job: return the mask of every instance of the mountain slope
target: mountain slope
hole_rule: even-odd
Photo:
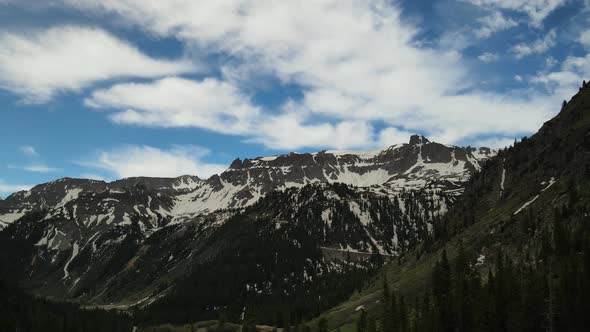
[[[517,315],[531,315],[536,317],[528,327],[521,326],[515,330],[525,329],[536,330],[550,327],[556,330],[580,330],[580,326],[590,326],[580,311],[589,306],[590,287],[581,277],[589,275],[588,249],[590,245],[590,165],[590,86],[586,86],[567,103],[556,117],[545,123],[535,135],[523,139],[513,147],[499,152],[497,157],[491,158],[466,186],[464,194],[444,217],[434,233],[436,241],[423,245],[402,257],[398,264],[391,264],[386,267],[389,289],[406,298],[406,304],[423,301],[425,294],[436,291],[436,280],[444,251],[453,265],[462,260],[469,261],[467,270],[481,277],[479,283],[491,290],[489,302],[498,295],[493,292],[500,279],[522,288],[503,294],[506,305],[497,308],[499,325],[499,330],[513,329],[510,324],[529,321]],[[383,295],[383,278],[377,278],[365,291],[324,314],[333,327],[353,323],[359,314],[354,310],[362,305],[375,318],[382,309],[379,303]],[[524,295],[536,297],[529,299],[531,312],[519,302]],[[450,282],[455,283],[460,274],[452,264]],[[449,308],[449,324],[460,324],[460,319],[451,317],[455,309]],[[519,274],[524,281],[528,278],[546,286],[536,286],[519,281]],[[512,264],[515,277],[506,277],[506,264]],[[473,310],[487,311],[473,306]],[[573,302],[560,302],[567,298]],[[485,320],[475,321],[484,324]]]

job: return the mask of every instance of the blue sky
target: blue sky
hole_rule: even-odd
[[[64,176],[111,180],[131,176],[172,176],[192,173],[204,177],[224,170],[231,160],[296,151],[301,152],[329,149],[375,149],[406,141],[413,132],[447,144],[500,147],[531,133],[558,111],[561,101],[573,95],[583,79],[590,79],[590,7],[588,0],[453,0],[427,1],[341,0],[294,1],[237,0],[231,1],[55,0],[43,2],[28,0],[0,0],[0,133],[0,196]]]

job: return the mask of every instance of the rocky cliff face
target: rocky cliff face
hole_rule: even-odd
[[[317,183],[343,183],[366,189],[379,194],[392,197],[401,191],[426,189],[460,193],[465,182],[473,172],[477,171],[485,160],[495,155],[496,151],[486,148],[463,148],[434,143],[421,136],[412,136],[408,144],[395,145],[383,150],[358,152],[350,151],[325,151],[304,154],[292,153],[283,155],[233,161],[228,170],[205,181],[192,192],[177,197],[177,204],[173,213],[178,218],[188,215],[211,212],[221,208],[238,208],[250,205],[271,191]]]

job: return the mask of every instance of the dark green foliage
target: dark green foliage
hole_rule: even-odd
[[[516,261],[498,251],[494,269],[490,270],[483,285],[473,258],[460,249],[458,255],[450,263],[444,250],[432,273],[432,288],[424,291],[423,295],[417,295],[413,306],[408,311],[402,297],[398,302],[392,295],[391,302],[383,302],[380,320],[384,331],[567,331],[590,331],[590,321],[588,314],[590,307],[590,248],[590,233],[585,233],[586,243],[583,251],[566,256],[559,256],[557,252],[551,255],[547,262]],[[397,308],[397,321],[392,323],[390,307]],[[563,239],[567,244],[572,240]]]
[[[327,318],[321,318],[318,323],[318,332],[328,332],[328,323],[326,319]]]
[[[28,295],[16,287],[0,284],[0,331],[46,332],[76,332],[80,331],[89,332],[128,332],[132,330],[132,318],[127,314],[98,310],[88,310],[80,309],[76,304],[53,302]]]
[[[357,332],[367,332],[368,328],[367,316],[367,312],[363,309],[361,312],[357,322]]]

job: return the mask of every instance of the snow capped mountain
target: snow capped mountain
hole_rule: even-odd
[[[426,189],[457,193],[461,192],[463,184],[473,172],[480,169],[482,161],[495,155],[496,151],[486,148],[468,148],[449,146],[428,141],[424,136],[411,136],[409,143],[396,145],[378,151],[323,151],[303,154],[293,153],[283,155],[233,161],[228,169],[220,175],[215,175],[206,180],[202,180],[195,176],[184,176],[176,178],[129,178],[107,183],[103,181],[65,178],[36,186],[30,190],[15,193],[0,203],[0,228],[13,222],[28,212],[63,207],[69,202],[87,194],[101,194],[107,199],[117,200],[115,196],[138,186],[142,186],[156,194],[172,198],[172,203],[164,205],[143,204],[144,214],[152,216],[155,225],[165,217],[169,217],[177,222],[220,209],[247,207],[271,191],[317,183],[342,183],[368,189],[373,192],[392,197],[401,191]],[[107,213],[111,219],[121,221],[123,216]]]
[[[109,183],[103,181],[82,179],[66,178],[35,186],[30,191],[21,191],[13,194],[0,202],[0,227],[11,223],[30,212],[45,210],[58,210],[66,206],[69,202],[79,200],[94,200],[89,204],[99,216],[100,207],[117,206],[112,202],[117,202],[119,195],[130,193],[134,190],[141,189],[152,192],[155,196],[169,198],[193,190],[201,181],[197,176],[182,176],[177,178],[153,178],[139,177],[122,179]],[[159,210],[162,215],[169,214],[162,209],[169,210],[174,204],[170,203],[165,206],[156,206],[151,202],[153,197],[145,196],[146,204],[155,210]],[[122,217],[109,214],[109,218],[114,218],[120,221]],[[103,197],[104,201],[98,201],[98,197]],[[72,212],[78,217],[76,208]],[[152,210],[146,214],[154,214]]]
[[[251,205],[268,192],[315,183],[343,183],[367,189],[375,193],[393,198],[401,191],[426,189],[433,191],[439,190],[456,194],[461,192],[462,185],[473,171],[478,170],[485,159],[495,155],[495,151],[485,148],[462,148],[430,142],[424,137],[412,136],[408,144],[395,145],[383,150],[358,152],[346,151],[323,151],[311,154],[291,154],[242,160],[236,159],[225,172],[205,180],[192,176],[184,176],[176,178],[129,178],[107,183],[103,181],[63,178],[49,183],[36,186],[30,190],[16,193],[0,202],[0,227],[4,227],[30,212],[46,209],[55,210],[51,213],[71,213],[74,218],[83,223],[128,223],[131,216],[147,218],[146,229],[165,225],[172,220],[178,222],[220,209],[245,207]],[[140,187],[150,191],[140,204],[121,208],[120,196]],[[82,196],[91,200],[92,211],[85,210],[83,205],[78,211],[78,204],[69,204],[72,208],[68,211],[64,206]],[[152,198],[168,197],[166,204]]]
[[[466,148],[444,145],[432,142],[421,136],[412,136],[408,144],[395,145],[383,150],[358,152],[346,151],[323,151],[303,154],[293,153],[283,155],[233,161],[228,170],[207,180],[194,191],[177,197],[177,204],[173,214],[178,217],[210,212],[223,208],[238,208],[250,205],[269,192],[316,183],[342,183],[364,188],[383,195],[392,196],[402,191],[428,189],[438,189],[451,192],[461,193],[462,185],[474,171],[479,170],[483,161],[495,155],[496,151],[486,148]]]
[[[457,147],[434,143],[421,136],[412,136],[409,142],[376,151],[325,151],[234,160],[226,171],[205,180],[192,176],[173,178],[129,178],[107,183],[103,181],[65,178],[36,186],[30,190],[18,192],[0,201],[0,237],[4,245],[21,247],[17,255],[8,255],[8,247],[0,249],[0,262],[8,279],[19,280],[37,293],[64,298],[73,298],[92,303],[127,302],[147,298],[154,302],[164,291],[160,285],[216,262],[249,244],[254,238],[240,238],[240,228],[249,226],[252,237],[263,236],[290,243],[290,250],[299,250],[305,241],[306,254],[313,266],[305,274],[330,265],[325,259],[348,253],[394,255],[405,252],[428,236],[439,217],[443,215],[461,192],[470,175],[481,168],[484,161],[497,153],[493,150]],[[248,220],[248,226],[241,225],[241,220]],[[251,263],[256,266],[257,255]]]

